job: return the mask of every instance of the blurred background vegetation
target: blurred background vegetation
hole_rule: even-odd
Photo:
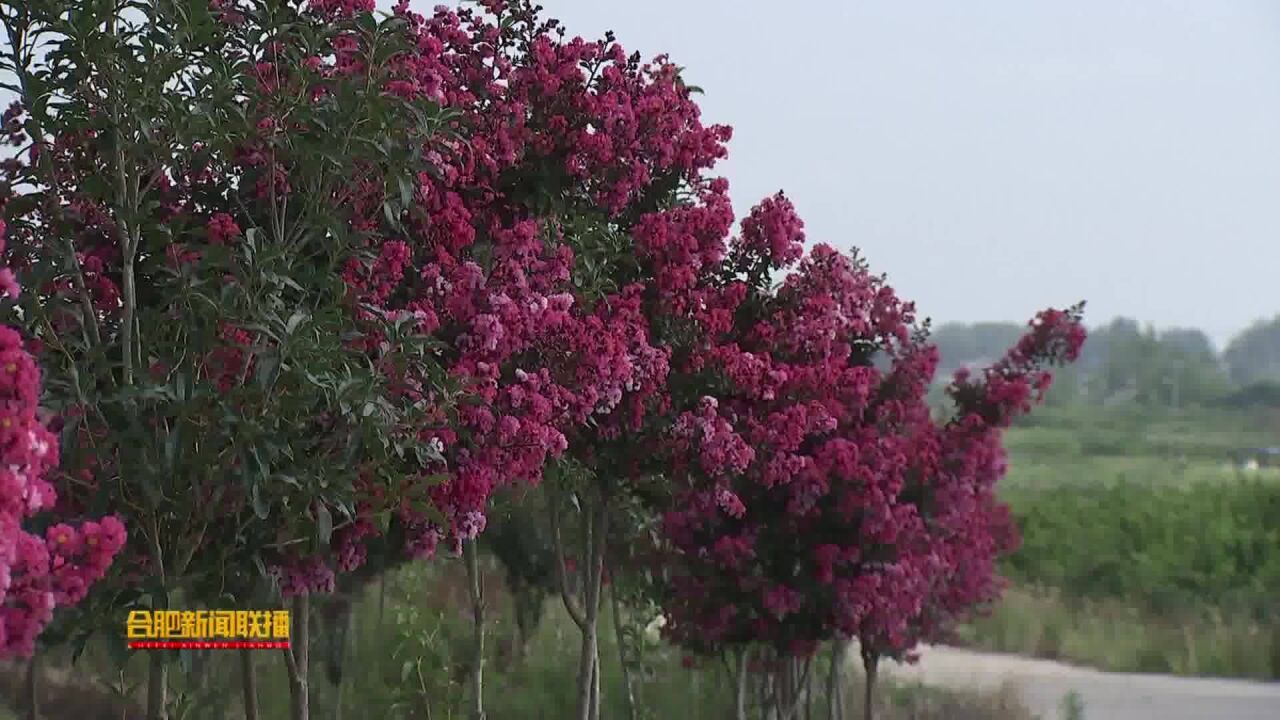
[[[1006,438],[1011,470],[1001,489],[1022,531],[1024,544],[1003,566],[1013,588],[991,615],[961,630],[961,640],[971,646],[1072,661],[1110,670],[1273,678],[1280,676],[1280,466],[1265,450],[1280,445],[1280,318],[1255,323],[1218,353],[1204,333],[1193,329],[1154,330],[1123,317],[1092,331],[1080,362],[1057,379],[1042,408],[1010,431]],[[941,325],[933,334],[943,358],[939,380],[963,365],[984,366],[1016,337],[1016,324]]]

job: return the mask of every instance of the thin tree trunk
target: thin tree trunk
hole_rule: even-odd
[[[40,720],[38,687],[39,683],[39,675],[38,650],[30,657],[25,681],[26,709],[27,707],[26,720]]]
[[[790,705],[792,686],[792,680],[791,676],[792,666],[790,660],[786,659],[782,663],[775,680],[776,689],[774,694],[775,714],[782,720],[789,720],[786,713],[786,708]]]
[[[581,720],[598,720],[600,703],[598,645],[598,618],[601,601],[601,590],[604,560],[604,546],[607,536],[607,513],[603,499],[597,499],[597,507],[587,510],[584,532],[584,557],[586,561],[582,578],[584,601],[581,614],[582,641],[579,662],[579,679],[577,717]]]
[[[293,637],[291,639],[291,647],[283,650],[288,671],[291,702],[291,720],[309,720],[309,687],[308,680],[309,658],[309,594],[305,592],[294,597],[292,612]]]
[[[803,689],[805,701],[805,709],[804,716],[805,720],[812,720],[813,712],[813,680],[815,673],[806,672],[805,679],[806,677],[805,685]]]
[[[254,666],[254,659],[251,650],[245,649],[240,651],[240,666],[245,720],[258,720],[259,712],[256,677]]]
[[[592,687],[591,698],[591,720],[600,720],[600,694],[601,672],[599,646],[599,638],[597,634],[595,647],[593,653]]]
[[[601,605],[605,547],[607,540],[607,516],[604,498],[597,498],[597,507],[591,512],[594,516],[591,541],[589,546],[590,560],[589,571],[585,577],[587,602],[587,623],[590,629],[591,640],[590,645],[592,672],[589,705],[589,720],[599,720],[600,698],[600,673],[598,619]]]
[[[591,720],[591,702],[594,662],[596,629],[588,611],[588,619],[582,631],[578,672],[577,707],[576,717],[580,720]]]
[[[736,701],[736,720],[747,720],[747,706],[748,686],[751,652],[751,648],[747,647],[742,654],[738,671]]]
[[[152,650],[149,659],[147,714],[147,720],[168,720],[167,705],[167,667],[161,654],[162,651]]]
[[[590,686],[592,667],[589,643],[593,630],[588,622],[586,608],[581,605],[570,590],[568,572],[559,516],[559,501],[548,485],[547,496],[547,508],[555,560],[554,566],[557,582],[564,607],[581,634],[575,703],[577,720],[589,720]],[[583,547],[590,547],[591,523],[588,516],[583,529]]]
[[[827,684],[828,706],[828,720],[844,720],[844,699],[843,682],[847,644],[843,638],[838,637],[832,640],[831,665]]]
[[[610,586],[610,598],[620,663],[624,686],[624,701],[628,720],[638,720],[638,710],[636,704],[634,687],[630,661],[627,652],[621,612],[621,606],[618,599],[617,585],[614,581]]]
[[[800,699],[799,676],[796,672],[796,661],[789,658],[782,664],[782,684],[785,690],[778,699],[778,716],[783,720],[791,720],[791,716],[795,714],[796,704]]]
[[[757,677],[756,687],[757,701],[757,705],[760,709],[760,712],[767,717],[768,711],[768,686],[771,675],[768,671],[760,673]]]
[[[879,655],[864,649],[862,655],[865,677],[863,712],[864,720],[874,720],[874,687],[877,675]]]
[[[783,671],[783,683],[785,691],[778,694],[778,713],[782,720],[793,720],[799,713],[805,698],[805,690],[808,683],[811,661],[805,660],[802,665],[799,659],[792,658],[785,661]]]
[[[472,671],[473,699],[472,716],[473,720],[485,720],[483,681],[485,647],[485,631],[483,579],[479,568],[479,554],[476,542],[472,540],[466,544],[466,564],[473,618],[473,655]]]

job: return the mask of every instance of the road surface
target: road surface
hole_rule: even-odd
[[[944,688],[994,691],[1007,684],[1015,688],[1028,708],[1044,720],[1060,719],[1063,698],[1074,690],[1083,702],[1084,720],[1280,720],[1280,683],[1262,683],[1239,680],[1175,677],[1162,675],[1107,673],[1053,662],[1006,655],[975,652],[942,646],[922,648],[920,664],[913,666],[886,663],[882,673],[896,679]]]

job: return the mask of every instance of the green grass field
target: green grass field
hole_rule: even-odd
[[[1280,444],[1280,424],[1265,416],[1202,411],[1151,415],[1127,410],[1090,412],[1049,410],[1029,425],[1012,429],[1007,436],[1011,470],[1000,491],[1022,528],[1023,545],[1003,566],[1014,587],[992,614],[963,628],[962,637],[973,646],[1078,662],[1112,670],[1273,678],[1280,677],[1280,481],[1280,470],[1243,471],[1230,464],[1235,450]]]

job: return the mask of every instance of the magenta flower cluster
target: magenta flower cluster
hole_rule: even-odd
[[[49,477],[58,464],[58,440],[39,419],[40,372],[18,332],[8,327],[0,327],[0,656],[27,656],[33,651],[36,638],[52,619],[55,608],[74,605],[83,599],[92,584],[102,578],[127,539],[123,524],[114,516],[75,525],[60,523],[48,528],[42,536],[28,532],[23,526],[29,518],[54,507],[58,497]],[[5,224],[0,220],[0,252],[3,248]],[[10,269],[4,268],[5,277],[12,277]]]
[[[370,234],[370,260],[351,260],[342,274],[354,298],[385,318],[409,318],[418,330],[445,342],[448,374],[469,399],[454,421],[419,431],[440,450],[445,461],[422,472],[447,476],[429,498],[448,522],[441,528],[406,501],[394,509],[410,532],[408,553],[431,554],[442,540],[453,546],[481,531],[490,496],[506,484],[539,482],[546,463],[586,437],[613,437],[642,425],[650,412],[662,407],[671,354],[651,337],[645,274],[587,301],[574,282],[576,229],[560,223],[528,199],[532,190],[575,199],[564,211],[598,215],[605,223],[628,213],[657,181],[675,177],[699,188],[715,212],[700,209],[637,229],[637,241],[670,302],[688,307],[695,278],[722,259],[716,242],[733,220],[724,182],[704,182],[699,174],[724,155],[728,128],[702,126],[698,111],[668,60],[642,65],[615,43],[559,40],[554,23],[537,24],[532,8],[500,8],[507,22],[490,12],[439,8],[428,17],[412,13],[403,2],[396,11],[412,25],[419,53],[397,58],[385,91],[403,97],[434,98],[459,113],[467,144],[444,143],[428,151],[437,172],[418,176],[406,237],[383,229],[383,180],[373,177],[355,189],[356,228]],[[335,64],[313,63],[320,74],[363,71],[337,53]],[[361,556],[353,547],[366,537],[345,533],[338,539],[338,554],[346,559]],[[527,175],[549,164],[556,187]],[[405,391],[421,397],[422,379],[401,378]],[[366,515],[385,509],[370,501],[359,508]],[[366,340],[372,349],[382,340],[373,332]]]
[[[916,332],[914,310],[859,261],[819,244],[798,264],[804,228],[789,202],[779,195],[757,206],[743,223],[742,236],[729,243],[728,261],[742,280],[721,284],[721,306],[735,322],[706,321],[707,341],[689,367],[718,379],[719,401],[705,398],[674,425],[668,445],[679,484],[678,498],[663,524],[671,547],[666,566],[670,582],[667,635],[696,652],[715,653],[729,646],[763,642],[783,653],[806,655],[832,636],[854,637],[878,654],[905,656],[921,639],[937,639],[959,617],[998,596],[995,558],[1013,547],[1017,535],[993,490],[1005,467],[999,432],[1049,385],[1048,366],[1074,360],[1085,338],[1078,313],[1050,310],[1037,317],[1025,338],[977,381],[960,374],[950,389],[958,404],[954,421],[934,420],[925,398],[937,364],[936,350]],[[764,271],[793,270],[776,291],[770,290]]]

